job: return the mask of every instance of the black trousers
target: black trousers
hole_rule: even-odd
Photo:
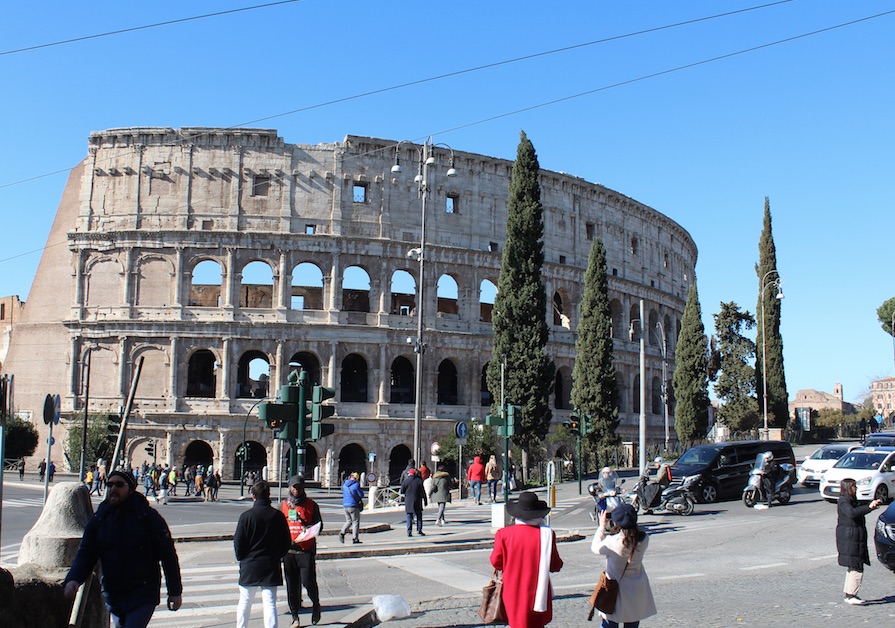
[[[320,606],[319,592],[316,574],[316,552],[309,552],[299,551],[295,553],[291,551],[283,558],[288,604],[293,619],[297,619],[302,606],[302,588],[306,589],[309,598],[314,606]]]

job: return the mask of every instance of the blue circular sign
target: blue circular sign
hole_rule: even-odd
[[[455,435],[459,438],[466,438],[469,432],[469,428],[467,423],[462,421],[458,421],[455,426]]]

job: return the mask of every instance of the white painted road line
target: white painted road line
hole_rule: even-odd
[[[758,565],[747,567],[741,567],[740,570],[745,571],[773,568],[776,567],[787,566],[789,563],[771,563],[773,564]]]

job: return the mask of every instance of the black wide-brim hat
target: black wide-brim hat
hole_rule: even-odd
[[[550,508],[545,501],[539,499],[535,493],[526,491],[519,496],[518,500],[512,501],[508,501],[506,507],[508,513],[517,519],[528,520],[545,517],[550,511]]]

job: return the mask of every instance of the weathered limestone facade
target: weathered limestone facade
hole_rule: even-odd
[[[415,336],[419,263],[407,253],[420,243],[421,203],[415,182],[419,146],[351,135],[339,143],[312,145],[286,144],[273,129],[129,128],[92,133],[88,157],[71,172],[28,302],[15,329],[4,372],[16,374],[16,407],[39,420],[45,394],[61,394],[63,416],[83,410],[83,365],[90,356],[90,412],[116,411],[125,401],[137,362],[144,359],[127,452],[136,464],[147,458],[142,449],[149,438],[160,439],[160,456],[173,464],[211,460],[229,478],[238,467],[234,457],[246,424],[253,465],[276,466],[272,437],[249,412],[262,394],[273,395],[286,380],[290,360],[302,362],[314,381],[337,389],[336,433],[313,445],[308,466],[319,464],[322,481],[336,480],[340,470],[366,468],[384,476],[403,467],[413,440],[415,354],[407,338]],[[650,438],[663,439],[660,322],[668,337],[668,380],[687,291],[693,281],[697,250],[688,232],[662,214],[612,190],[563,173],[541,171],[546,261],[542,275],[552,304],[550,349],[558,368],[554,418],[558,423],[568,418],[575,336],[583,277],[592,240],[601,236],[607,249],[623,439],[637,433],[639,406],[639,335],[629,338],[630,322],[639,318],[639,299],[645,299],[650,334],[647,346],[647,412]],[[490,401],[481,376],[491,353],[490,311],[505,237],[506,207],[512,161],[454,151],[455,178],[444,177],[452,154],[437,147],[426,214],[425,336],[428,343],[423,370],[423,448],[452,430],[455,421],[485,414]],[[403,173],[393,175],[397,144]],[[267,366],[261,378],[251,370]]]

